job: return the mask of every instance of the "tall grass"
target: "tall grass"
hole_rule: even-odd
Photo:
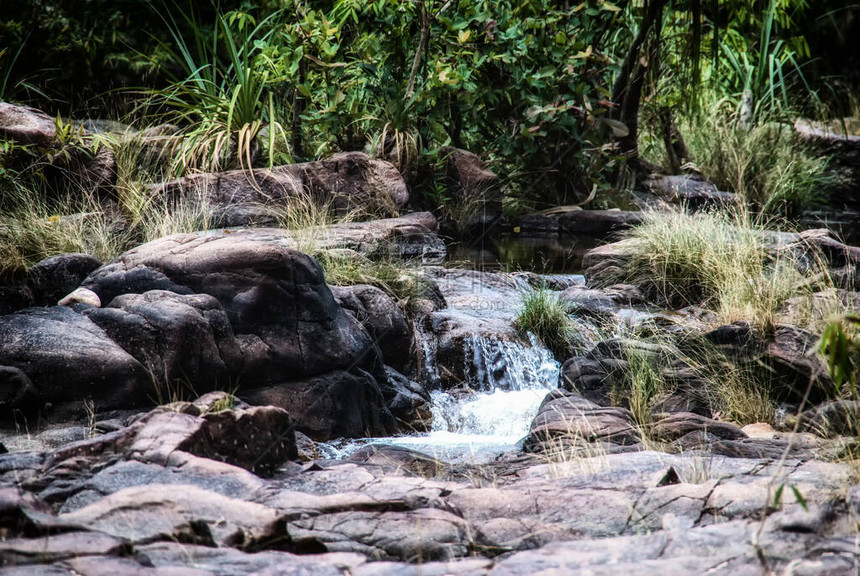
[[[628,233],[635,241],[627,270],[629,279],[652,286],[663,298],[675,305],[702,304],[714,310],[723,322],[748,321],[752,325],[768,331],[777,323],[781,310],[788,299],[798,295],[810,296],[814,290],[826,287],[829,281],[826,266],[814,256],[802,266],[796,253],[774,247],[763,224],[757,222],[743,209],[731,213],[719,212],[688,214],[680,212],[647,215],[644,223]]]
[[[0,276],[19,274],[46,257],[64,253],[83,252],[104,260],[111,259],[128,247],[131,238],[111,221],[97,201],[91,196],[76,198],[67,195],[52,201],[37,190],[18,190],[22,195],[17,198],[4,197],[4,206],[0,214]]]
[[[768,214],[792,217],[825,202],[829,191],[839,183],[839,176],[829,170],[826,158],[815,153],[800,142],[792,125],[773,122],[762,122],[748,128],[738,126],[724,100],[711,105],[704,113],[694,115],[678,124],[696,168],[721,189],[739,194],[755,208]]]

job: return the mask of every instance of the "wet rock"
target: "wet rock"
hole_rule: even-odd
[[[91,272],[103,264],[99,260],[89,255],[78,253],[71,253],[54,256],[44,259],[29,269],[28,274],[28,283],[36,305],[45,306],[56,305],[59,300],[76,289]]]
[[[65,307],[28,309],[0,317],[0,365],[18,367],[30,380],[44,402],[64,402],[83,399],[90,396],[96,399],[100,407],[122,406],[144,401],[152,389],[148,373],[140,363],[109,338],[105,332],[89,319]]]
[[[250,389],[244,389],[239,396],[253,404],[282,407],[290,412],[297,428],[315,440],[322,441],[338,437],[369,437],[386,435],[396,428],[393,419],[385,404],[384,396],[376,380],[370,373],[359,370],[348,371],[334,371],[318,376]]]
[[[367,330],[379,348],[385,363],[402,372],[407,371],[414,355],[412,330],[406,316],[391,296],[376,287],[367,285],[342,286],[331,286],[332,294],[341,307],[350,312]]]
[[[429,394],[423,385],[408,378],[390,367],[385,366],[386,384],[382,386],[381,390],[387,406],[402,430],[412,432],[428,431],[432,425],[431,399]]]
[[[19,282],[13,278],[7,279],[0,279],[0,315],[5,315],[32,306],[34,302],[32,294],[28,287],[23,282]]]
[[[371,444],[361,448],[348,457],[351,461],[367,463],[392,469],[396,473],[405,473],[428,478],[434,478],[438,476],[448,467],[446,463],[417,451],[408,448],[397,446]]]
[[[574,393],[563,391],[554,391],[547,395],[530,427],[529,433],[524,442],[524,450],[534,452],[551,452],[570,445],[579,446],[589,443],[603,442],[620,445],[632,445],[640,442],[640,437],[634,426],[629,412],[621,408],[603,408]]]
[[[153,290],[140,294],[127,294],[114,298],[106,308],[86,311],[86,315],[148,370],[161,387],[153,391],[155,398],[168,399],[170,395],[168,388],[172,383],[182,381],[189,383],[198,394],[219,386],[229,386],[238,379],[243,361],[242,354],[226,314],[217,299],[207,294],[182,295],[162,290]]]
[[[205,205],[212,209],[216,224],[220,226],[237,226],[251,224],[272,224],[295,196],[308,195],[319,203],[332,202],[339,212],[360,211],[364,214],[383,213],[393,215],[408,202],[408,190],[404,181],[393,165],[360,152],[346,152],[320,161],[281,166],[270,169],[236,170],[219,173],[193,175],[154,186],[153,190],[167,196]]]

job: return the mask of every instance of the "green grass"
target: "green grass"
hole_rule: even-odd
[[[791,124],[762,122],[747,129],[739,127],[721,101],[703,113],[680,122],[679,127],[683,135],[695,167],[721,189],[739,194],[756,208],[768,214],[793,217],[826,201],[829,190],[839,183],[839,178],[829,170],[827,158],[814,153],[799,141]]]
[[[561,300],[557,294],[545,288],[528,290],[521,294],[521,308],[515,320],[515,325],[520,331],[532,333],[549,349],[557,356],[563,358],[572,350],[570,341],[573,335],[574,325],[567,314],[567,305]]]
[[[643,224],[633,229],[628,235],[635,240],[627,270],[629,280],[651,286],[672,305],[701,304],[715,311],[722,322],[747,321],[768,332],[778,321],[785,302],[793,296],[810,296],[814,290],[828,288],[829,280],[826,266],[813,253],[812,263],[801,267],[798,257],[785,250],[774,249],[766,231],[766,226],[754,221],[746,211],[741,210],[733,213],[719,212],[689,214],[678,212],[649,214]]]
[[[368,284],[378,287],[397,300],[400,305],[408,308],[417,300],[423,297],[429,288],[426,280],[420,272],[410,269],[403,263],[395,261],[379,261],[369,259],[351,251],[346,252],[335,250],[316,250],[309,253],[315,257],[324,270],[326,283],[331,285],[346,286],[361,284]]]

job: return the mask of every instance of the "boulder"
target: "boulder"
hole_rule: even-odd
[[[93,398],[100,408],[127,406],[146,401],[147,397],[154,392],[148,372],[142,364],[117,344],[94,322],[66,307],[32,308],[0,317],[0,365],[17,367],[30,379],[42,401],[55,403]]]
[[[107,302],[124,293],[143,294],[151,290],[165,290],[182,294],[208,294],[216,299],[225,313],[242,350],[244,358],[243,378],[258,385],[291,380],[376,361],[372,341],[361,325],[338,306],[325,282],[322,270],[313,258],[289,248],[285,237],[277,231],[261,229],[208,235],[178,234],[147,243],[121,255],[113,262],[95,271],[83,284]]]
[[[31,144],[46,147],[53,144],[56,136],[56,128],[55,119],[36,109],[4,102],[0,102],[0,135],[24,145]]]
[[[560,390],[556,390],[547,395],[530,427],[529,433],[524,442],[524,450],[531,452],[543,452],[552,453],[570,446],[581,447],[596,443],[605,443],[626,446],[637,444],[641,439],[633,424],[630,412],[622,408],[604,408],[587,400],[578,394]]]
[[[127,294],[114,298],[107,307],[89,310],[84,313],[148,370],[159,385],[157,396],[164,401],[169,398],[170,388],[186,383],[199,394],[214,388],[233,385],[238,379],[242,366],[242,353],[226,314],[217,299],[207,294],[182,295],[162,290],[154,290],[139,294]]]
[[[88,275],[102,264],[99,260],[89,255],[80,253],[71,253],[49,257],[32,266],[28,271],[28,285],[33,296],[35,305],[44,306],[56,305],[58,301],[71,292],[75,290]]]
[[[447,156],[446,171],[448,196],[457,220],[456,227],[462,232],[469,234],[482,233],[502,217],[502,188],[500,180],[477,155],[462,149],[446,147],[442,152]]]
[[[393,432],[396,428],[391,413],[386,406],[385,398],[375,377],[368,372],[354,369],[330,371],[320,375],[298,380],[288,380],[276,384],[242,388],[238,395],[251,404],[277,406],[289,411],[298,429],[315,440],[322,441],[340,437],[354,437],[383,436]]]
[[[430,396],[423,385],[408,378],[391,367],[385,366],[386,383],[380,387],[387,406],[398,423],[401,429],[408,432],[418,432],[427,431],[431,428],[433,419]]]
[[[364,326],[379,348],[385,363],[402,372],[407,371],[414,354],[412,329],[406,316],[392,297],[377,287],[366,285],[355,285],[353,286],[331,286],[332,293],[338,303]]]
[[[408,190],[401,176],[393,165],[360,152],[347,152],[319,161],[281,166],[270,169],[236,170],[219,173],[197,174],[152,186],[153,192],[160,193],[172,198],[205,205],[211,209],[217,226],[237,226],[251,224],[270,224],[276,221],[279,213],[298,195],[308,195],[320,203],[331,202],[340,213],[359,212],[363,214],[395,214],[408,202]]]

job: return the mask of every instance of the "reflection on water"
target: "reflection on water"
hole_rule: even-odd
[[[555,238],[532,238],[507,235],[496,238],[485,238],[469,243],[458,244],[449,248],[445,266],[454,267],[464,267],[478,270],[511,272],[518,271],[527,271],[544,274],[572,274],[580,272],[584,253],[598,244],[593,238],[569,236],[562,240]]]

